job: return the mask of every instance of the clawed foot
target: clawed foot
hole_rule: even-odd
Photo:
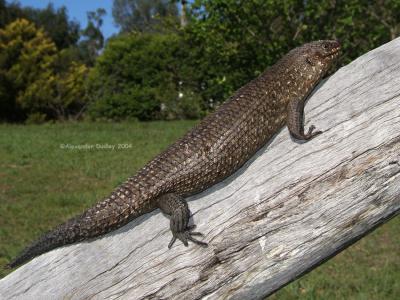
[[[312,124],[309,128],[308,132],[304,137],[305,140],[309,140],[318,135],[322,133],[322,131],[320,131],[312,132],[315,130],[315,126],[313,125]]]
[[[197,226],[193,225],[188,225],[191,214],[187,204],[185,200],[181,196],[171,193],[160,196],[157,200],[157,203],[159,208],[166,214],[170,216],[170,228],[173,236],[168,246],[170,249],[178,238],[187,248],[189,241],[201,246],[207,246],[207,243],[197,240],[192,236],[203,236],[200,232],[196,232],[192,231]]]
[[[194,243],[201,246],[205,247],[209,245],[208,244],[204,242],[198,240],[193,237],[194,236],[203,236],[203,234],[199,232],[193,232],[192,230],[196,228],[196,225],[192,225],[187,227],[184,231],[178,232],[172,232],[173,236],[168,246],[170,249],[178,238],[186,247],[188,246],[188,242],[189,240]]]

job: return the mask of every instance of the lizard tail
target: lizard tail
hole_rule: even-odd
[[[8,268],[13,268],[18,266],[24,263],[37,256],[53,249],[64,245],[69,244],[82,240],[86,238],[79,229],[80,217],[75,218],[71,219],[65,223],[60,225],[53,230],[43,235],[29,246],[26,248],[16,257],[9,263],[5,266]]]
[[[130,189],[131,197],[127,198],[127,188],[120,186],[117,191],[112,193],[109,197],[99,202],[94,206],[88,209],[82,214],[75,217],[69,220],[43,235],[24,250],[5,267],[13,268],[22,264],[39,255],[61,246],[100,236],[124,225],[137,217],[154,209],[155,207],[153,201],[145,201],[145,198],[139,198],[139,193],[135,190]],[[133,203],[140,200],[142,204],[139,210]]]
[[[108,198],[106,200],[89,209],[82,214],[69,220],[43,235],[24,250],[5,267],[8,268],[14,268],[28,261],[33,258],[58,247],[77,242],[102,235],[122,226],[139,216],[153,209],[152,207],[145,207],[140,211],[132,209],[128,211],[117,201],[110,202]]]

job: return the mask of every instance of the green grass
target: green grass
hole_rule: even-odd
[[[194,121],[179,121],[175,122],[127,123],[89,123],[38,125],[0,125],[0,266],[5,264],[33,239],[43,232],[78,213],[109,193],[118,184],[124,180],[173,141],[194,125]],[[400,294],[400,219],[398,216],[320,267],[274,294],[270,299],[397,299]],[[113,150],[97,149],[96,144],[105,145],[132,144],[130,148]],[[89,150],[67,149],[60,147],[64,144],[75,145],[93,145],[94,149]],[[0,267],[0,278],[8,273]]]

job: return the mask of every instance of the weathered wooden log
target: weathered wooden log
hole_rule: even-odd
[[[306,143],[299,143],[291,139],[285,127],[236,174],[208,190],[191,198],[189,204],[199,231],[203,232],[210,247],[204,248],[192,245],[187,249],[179,242],[169,251],[167,245],[171,237],[168,220],[157,210],[134,221],[124,227],[101,238],[60,248],[39,257],[0,280],[0,299],[242,299],[261,299],[328,259],[400,211],[400,38],[389,43],[364,55],[325,80],[313,94],[306,107],[306,118],[325,133]]]

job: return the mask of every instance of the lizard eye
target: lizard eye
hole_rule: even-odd
[[[328,45],[327,44],[323,44],[322,48],[323,46],[323,49],[327,50],[325,49],[328,49]]]

